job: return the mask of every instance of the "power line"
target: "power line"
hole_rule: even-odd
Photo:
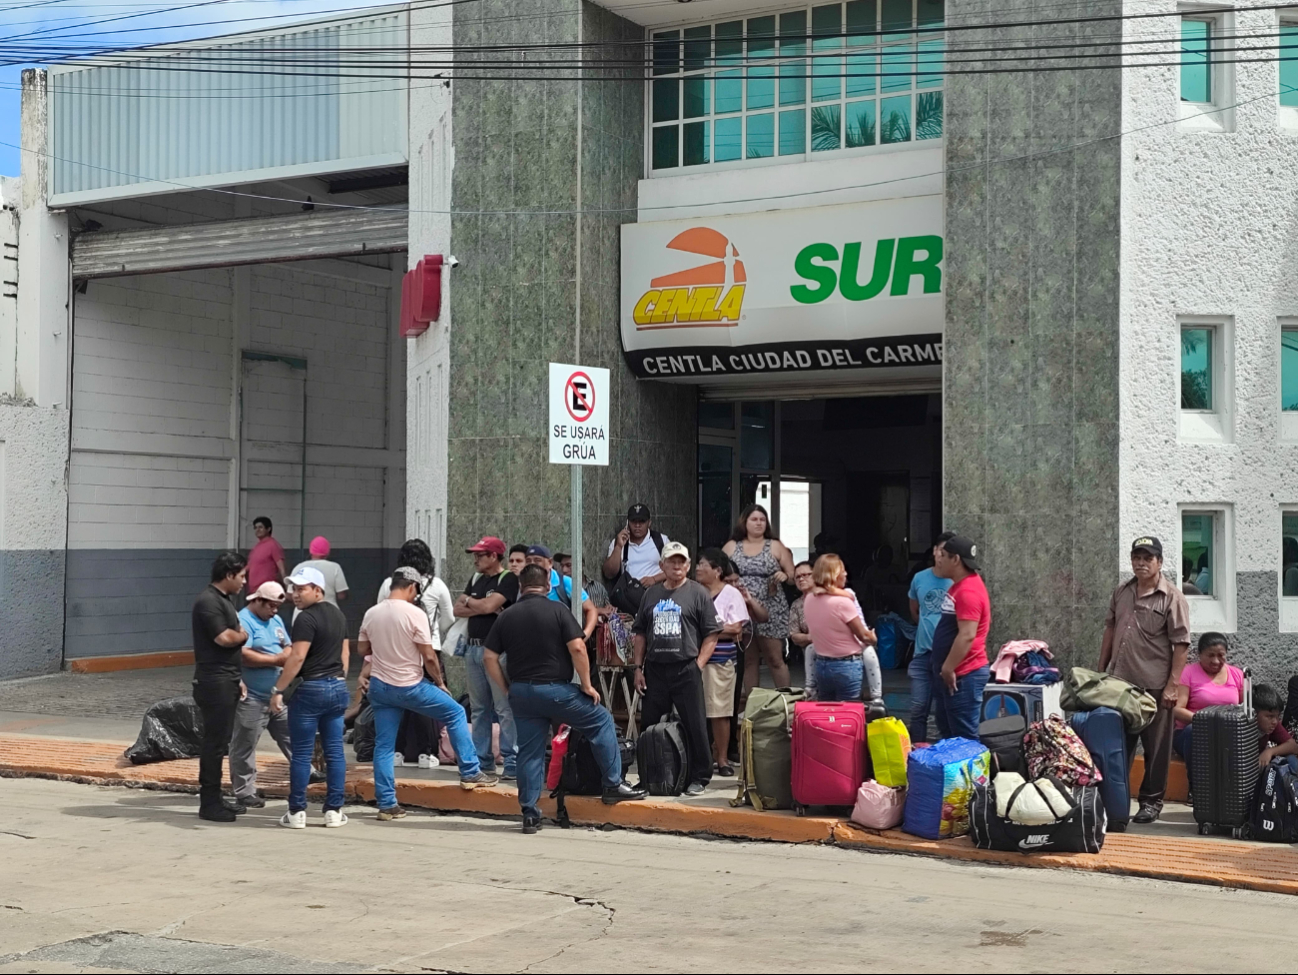
[[[618,214],[663,210],[684,210],[702,207],[730,206],[811,197],[871,188],[980,170],[989,166],[1028,161],[1076,151],[1169,125],[1179,124],[1189,119],[1216,115],[1259,101],[1276,97],[1284,91],[1298,90],[1291,87],[1195,114],[1151,123],[1115,133],[1049,149],[990,159],[958,167],[949,167],[926,173],[917,173],[864,183],[739,199],[643,207],[592,208],[545,210],[435,210],[373,205],[346,204],[312,201],[315,208],[357,211],[396,212],[459,216],[552,216]],[[272,202],[301,205],[303,200],[220,188],[195,186],[174,180],[157,179],[59,157],[47,152],[0,141],[1,146],[44,157],[51,160],[128,178],[144,184],[168,184],[189,192],[202,192]]]

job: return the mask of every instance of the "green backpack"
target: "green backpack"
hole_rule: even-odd
[[[1121,713],[1127,734],[1132,735],[1139,733],[1152,722],[1158,711],[1158,703],[1153,695],[1116,676],[1075,666],[1062,683],[1060,705],[1064,710],[1072,712],[1093,710],[1100,707],[1113,708]]]
[[[740,724],[739,734],[741,763],[737,795],[730,803],[733,807],[749,803],[758,811],[793,808],[791,785],[791,728],[795,703],[804,699],[804,691],[800,688],[769,689],[758,687],[751,690]]]

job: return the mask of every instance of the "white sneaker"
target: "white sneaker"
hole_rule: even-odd
[[[306,826],[306,812],[303,810],[296,812],[285,812],[278,823],[283,827],[293,829],[304,829]]]
[[[418,766],[422,769],[430,769],[439,767],[440,763],[438,757],[435,755],[421,754],[418,759]]]
[[[393,761],[394,767],[403,767],[405,763],[403,757],[400,753],[395,753]]]
[[[348,817],[339,810],[328,810],[324,812],[324,822],[323,824],[325,828],[337,828],[346,825],[348,821]]]

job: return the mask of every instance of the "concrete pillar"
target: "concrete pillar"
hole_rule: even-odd
[[[47,134],[48,110],[46,72],[30,69],[22,73],[21,116],[21,144],[22,148],[18,253],[18,295],[14,394],[19,398],[30,398],[39,406],[67,406],[69,381],[70,282],[69,239],[66,213],[49,211],[46,206],[49,164]]]

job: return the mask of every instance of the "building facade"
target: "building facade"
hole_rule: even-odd
[[[1276,38],[1298,40],[1285,10],[1246,1],[1229,10],[1153,0],[1076,3],[898,0],[646,4],[627,0],[485,0],[469,4],[385,8],[264,35],[204,42],[241,50],[373,47],[386,66],[413,51],[456,50],[454,70],[434,71],[412,58],[408,81],[353,76],[305,134],[273,150],[250,127],[194,132],[127,103],[118,109],[147,142],[230,148],[114,159],[76,123],[87,86],[121,84],[122,67],[74,66],[29,79],[24,140],[57,147],[63,169],[28,171],[6,191],[6,226],[19,236],[12,406],[4,405],[6,608],[40,588],[48,617],[6,672],[33,672],[86,656],[183,649],[186,600],[215,548],[247,542],[247,522],[265,506],[290,535],[328,534],[375,577],[403,536],[427,537],[452,585],[471,570],[462,548],[483,534],[568,547],[569,472],[545,462],[546,363],[560,360],[612,370],[612,464],[586,471],[584,560],[598,561],[632,501],[648,503],[661,529],[693,546],[722,543],[742,506],[762,502],[795,554],[829,546],[843,553],[870,611],[905,607],[905,579],[939,530],[955,527],[979,542],[996,620],[992,639],[1045,638],[1066,663],[1095,662],[1110,592],[1126,573],[1129,539],[1152,532],[1165,541],[1165,570],[1188,589],[1194,631],[1224,630],[1259,676],[1279,681],[1298,665],[1298,500],[1284,474],[1298,458],[1298,303],[1292,230],[1298,205],[1285,162],[1298,132],[1298,73],[1274,57]],[[401,275],[425,254],[448,257],[439,318],[398,339]],[[180,237],[234,244],[175,266],[147,256]],[[188,51],[143,52],[139,77],[175,84],[159,64]],[[268,119],[293,108],[288,85],[253,99]],[[168,579],[166,612],[129,600]],[[55,268],[32,295],[23,261]],[[268,249],[246,251],[251,228]]]

